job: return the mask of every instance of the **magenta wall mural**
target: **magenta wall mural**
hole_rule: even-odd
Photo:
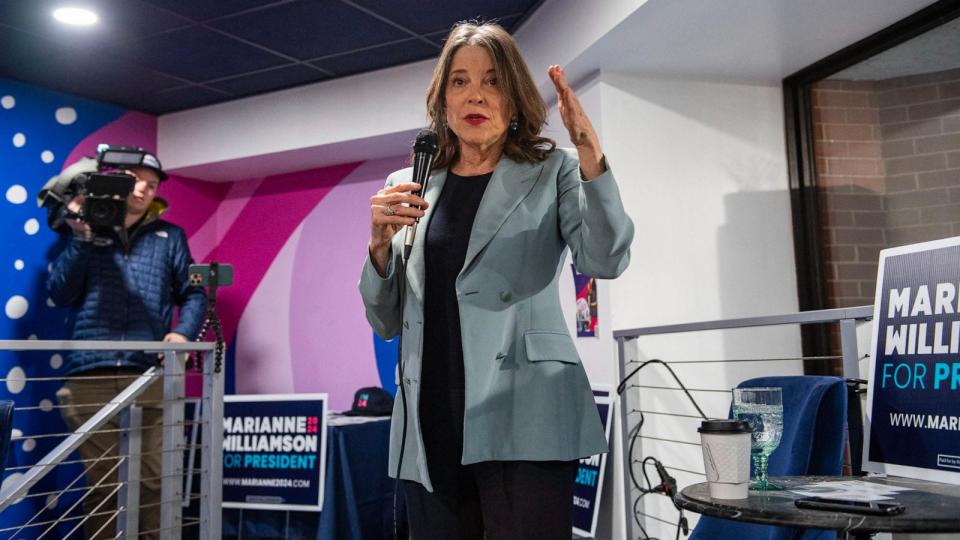
[[[237,393],[279,393],[328,392],[332,410],[349,409],[355,389],[376,385],[392,391],[396,348],[375,339],[364,317],[357,286],[369,234],[369,199],[390,172],[404,166],[404,156],[257,178],[239,178],[229,183],[174,176],[160,187],[159,195],[171,204],[164,217],[186,229],[195,260],[229,262],[235,266],[236,285],[220,290],[220,311],[228,341],[227,388]],[[66,339],[65,311],[48,301],[45,285],[49,263],[57,249],[57,235],[46,226],[45,210],[36,206],[36,195],[47,179],[85,155],[93,155],[99,143],[134,145],[157,151],[157,118],[148,115],[0,78],[0,314],[0,339]],[[24,473],[16,468],[32,465],[60,441],[47,435],[67,431],[55,406],[56,393],[63,383],[63,357],[60,351],[17,352],[0,349],[0,398],[16,401],[8,468],[0,481],[4,486]],[[55,493],[82,473],[80,463],[59,468],[35,488],[47,497],[27,497],[9,507],[0,518],[0,528],[25,523],[34,516],[56,517],[75,504],[80,493]],[[198,396],[200,379],[188,379],[188,391]],[[72,523],[62,524],[61,537],[67,534]]]
[[[166,217],[187,229],[193,255],[199,261],[229,262],[235,266],[235,284],[219,292],[219,309],[228,342],[233,343],[235,393],[328,392],[332,409],[349,409],[354,391],[362,386],[381,385],[370,329],[365,319],[356,286],[369,235],[369,197],[381,187],[387,175],[403,165],[406,158],[400,157],[218,184],[180,177],[160,188],[172,205]],[[190,202],[193,196],[203,199],[197,205]]]
[[[406,156],[341,165],[258,178],[240,178],[230,182],[211,182],[172,175],[157,193],[171,205],[164,217],[186,229],[194,258],[199,262],[218,261],[235,265],[235,285],[220,290],[218,308],[230,349],[232,381],[226,385],[237,393],[328,392],[332,409],[349,409],[354,391],[362,386],[383,385],[392,391],[392,367],[377,366],[375,344],[383,357],[383,343],[376,344],[365,318],[356,286],[369,234],[369,197],[379,189],[390,172],[405,166]],[[150,115],[113,108],[104,113],[102,124],[80,135],[69,151],[58,151],[51,175],[85,155],[93,155],[99,143],[134,145],[157,151],[162,163],[164,150],[157,148],[157,119]],[[34,91],[62,95],[20,85],[21,93]],[[36,190],[46,178],[36,178]]]
[[[186,229],[193,256],[199,262],[216,261],[235,265],[235,284],[218,292],[218,309],[227,342],[232,345],[232,387],[237,394],[328,392],[332,410],[349,409],[355,389],[367,386],[380,386],[373,341],[356,288],[369,234],[369,197],[381,187],[388,173],[404,166],[405,156],[228,182],[210,182],[173,175],[158,192],[171,205],[164,217]],[[155,148],[156,118],[138,113],[128,113],[87,137],[70,155],[92,154],[99,142],[120,142]],[[197,394],[199,381],[193,379],[187,391]]]

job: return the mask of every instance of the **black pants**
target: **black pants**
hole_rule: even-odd
[[[455,474],[446,476],[447,481],[436,485],[432,494],[417,482],[403,481],[403,490],[406,500],[411,540],[546,540],[569,539],[572,535],[572,500],[577,461],[561,462],[508,461],[504,462],[486,462],[459,467]]]

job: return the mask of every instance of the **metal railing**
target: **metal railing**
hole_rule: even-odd
[[[184,527],[198,526],[199,539],[221,538],[223,375],[215,364],[214,343],[180,343],[125,341],[0,340],[0,350],[19,351],[93,351],[163,353],[164,365],[150,368],[138,376],[129,377],[133,381],[106,403],[73,404],[74,407],[100,408],[74,432],[14,436],[11,442],[48,437],[63,437],[62,441],[33,464],[8,468],[22,473],[0,491],[0,512],[25,498],[80,493],[80,499],[55,519],[40,519],[45,507],[24,523],[0,529],[0,538],[13,538],[27,529],[35,539],[49,535],[65,522],[73,526],[64,537],[72,537],[91,517],[104,516],[116,523],[116,531],[97,531],[112,538],[132,538],[152,533],[165,539],[179,539]],[[185,444],[185,353],[202,353],[202,396],[198,401],[201,444]],[[160,449],[142,447],[142,409],[144,405],[159,405],[162,409],[162,445]],[[159,529],[140,530],[141,483],[158,480],[160,484],[160,501],[144,511],[159,512]],[[58,467],[72,464],[81,464],[85,471],[55,492],[30,492],[34,486]],[[117,433],[116,447],[110,447],[95,460],[69,460],[70,454],[98,433]],[[93,489],[108,490],[108,498],[116,498],[115,508],[100,512],[98,507],[76,516],[75,508]],[[184,458],[189,451],[191,469],[196,450],[200,450],[199,469],[189,474],[199,476],[200,492],[198,496],[184,491],[193,483],[184,481]],[[109,470],[96,484],[77,487],[86,472],[96,461],[111,462]],[[160,476],[148,477],[141,469],[142,457],[159,453],[161,463]],[[159,403],[139,400],[151,385],[162,382],[163,398]],[[192,500],[199,500],[199,518],[184,520],[183,507]],[[69,377],[21,378],[21,382],[65,380]],[[104,429],[105,425],[114,418],[119,418],[120,429]],[[118,379],[122,377],[104,375],[103,379]],[[115,471],[117,481],[108,482]],[[18,410],[30,410],[36,407],[23,407]]]
[[[638,342],[645,337],[696,332],[792,325],[823,324],[839,324],[841,356],[807,357],[708,359],[666,362],[670,366],[719,363],[728,364],[752,362],[780,362],[810,360],[842,360],[843,374],[848,379],[860,378],[859,362],[864,358],[859,355],[856,323],[870,320],[873,315],[873,306],[852,307],[770,316],[719,320],[620,330],[613,333],[618,345],[619,375],[621,380],[641,363]],[[621,456],[624,475],[625,530],[629,539],[639,538],[634,534],[634,521],[639,522],[639,516],[673,526],[678,523],[635,509],[640,497],[631,479],[636,466],[644,467],[643,460],[631,456],[631,440],[645,415],[661,415],[678,419],[700,419],[701,416],[670,411],[656,411],[630,405],[630,396],[638,398],[642,389],[681,390],[675,387],[627,383],[620,402],[620,429],[622,436]],[[699,446],[699,442],[641,435],[637,434],[639,439],[682,446]],[[692,393],[730,393],[730,388],[688,388]],[[666,469],[703,477],[703,472],[666,465]],[[640,415],[641,421],[631,423],[631,415]],[[849,427],[852,431],[856,427],[852,422]],[[855,453],[857,449],[851,448],[851,454]]]

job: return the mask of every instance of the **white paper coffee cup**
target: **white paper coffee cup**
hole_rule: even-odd
[[[710,497],[720,499],[747,499],[750,470],[751,428],[747,422],[732,420],[704,420],[698,430],[701,436],[705,473],[708,481]]]

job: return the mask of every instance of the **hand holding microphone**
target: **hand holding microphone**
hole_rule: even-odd
[[[419,132],[414,145],[414,154],[413,181],[422,187],[424,193],[426,190],[434,158],[438,150],[438,138],[436,133],[429,129],[424,129]],[[419,216],[418,216],[413,224],[408,227],[405,239],[403,256],[405,262],[408,258],[414,242]]]
[[[421,130],[414,145],[414,161],[413,182],[400,183],[380,190],[371,199],[371,238],[368,246],[373,263],[380,275],[385,276],[390,254],[390,242],[394,235],[404,227],[409,227],[405,241],[404,259],[408,254],[414,238],[416,225],[428,206],[428,202],[416,193],[425,191],[433,159],[437,149],[436,134],[431,130]]]

